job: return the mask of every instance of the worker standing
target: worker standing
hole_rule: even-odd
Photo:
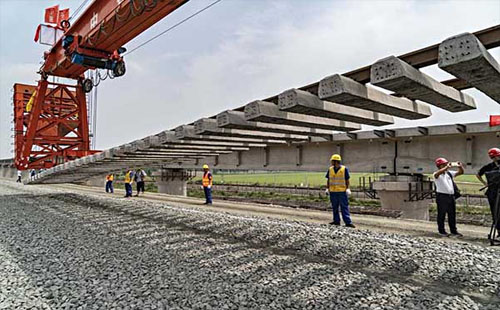
[[[17,179],[16,181],[17,183],[21,183],[22,181],[22,171],[18,170],[17,173]]]
[[[488,186],[486,193],[485,193],[488,199],[493,220],[495,223],[495,210],[497,197],[498,193],[499,185],[494,183],[490,181],[486,181],[482,178],[487,172],[500,171],[500,148],[492,148],[488,150],[488,155],[492,161],[486,165],[481,168],[476,176],[480,181],[483,185]],[[500,230],[500,220],[497,224],[497,230]]]
[[[204,192],[206,200],[207,201],[203,204],[212,204],[212,192],[213,178],[211,173],[207,164],[203,165],[203,167],[204,172],[202,179],[202,185]]]
[[[438,170],[433,173],[434,181],[436,189],[437,220],[439,234],[445,236],[449,236],[445,229],[445,219],[448,214],[448,222],[451,234],[460,237],[463,235],[457,231],[456,222],[456,200],[459,194],[458,188],[453,179],[464,173],[464,167],[462,163],[458,162],[458,171],[448,171],[452,166],[450,162],[444,158],[437,158],[435,161]]]
[[[137,194],[134,196],[138,197],[140,192],[144,193],[145,189],[145,178],[147,175],[143,169],[139,168],[140,169],[137,169],[135,174],[135,178],[137,189]]]
[[[110,173],[111,174],[106,175],[106,183],[105,187],[106,193],[114,193],[113,183],[114,179],[114,174]]]
[[[125,181],[125,189],[126,193],[125,196],[126,198],[131,197],[132,197],[132,184],[134,180],[134,171],[128,169],[126,173],[125,174],[124,183]]]
[[[349,180],[350,178],[348,167],[341,165],[341,157],[338,153],[331,156],[331,165],[326,174],[327,182],[327,192],[329,196],[333,211],[333,222],[329,223],[332,225],[340,225],[339,206],[342,214],[342,218],[347,228],[348,227],[355,228],[350,217],[348,200],[348,196],[351,193],[349,188],[350,184]]]

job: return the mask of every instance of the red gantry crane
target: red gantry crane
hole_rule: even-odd
[[[43,54],[44,61],[39,71],[40,79],[37,85],[14,84],[14,114],[15,164],[19,170],[49,168],[61,163],[98,152],[90,149],[90,142],[86,98],[85,93],[91,92],[94,82],[83,75],[87,70],[104,69],[113,77],[123,76],[126,70],[122,55],[127,50],[122,46],[190,0],[94,0],[71,26],[68,9],[60,10],[58,6],[48,8],[45,13],[45,22],[56,26],[40,25],[34,41],[42,41],[49,34],[53,39],[50,49]],[[69,83],[50,82],[49,77],[65,78]]]

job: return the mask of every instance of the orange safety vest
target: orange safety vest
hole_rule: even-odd
[[[345,192],[347,188],[346,184],[345,175],[345,166],[341,166],[339,170],[338,170],[336,174],[334,168],[332,165],[329,169],[329,192]]]
[[[210,173],[211,172],[206,172],[205,174],[204,172],[202,179],[202,183],[203,187],[213,186],[212,185],[212,177]]]
[[[110,174],[106,176],[106,180],[109,181],[113,181],[114,179],[114,175],[112,174]]]

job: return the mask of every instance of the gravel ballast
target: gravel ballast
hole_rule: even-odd
[[[0,180],[0,309],[500,309],[500,249],[471,244],[444,242],[438,240],[307,223],[227,214],[198,208],[170,206],[164,203],[79,193],[75,191],[59,191],[41,186],[26,186]]]

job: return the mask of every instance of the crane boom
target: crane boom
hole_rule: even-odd
[[[15,164],[19,170],[49,168],[73,159],[93,154],[98,151],[91,150],[87,114],[86,93],[92,89],[94,83],[89,79],[85,79],[84,74],[89,69],[108,69],[115,77],[125,74],[125,65],[122,55],[126,49],[122,46],[190,0],[94,0],[75,22],[72,26],[67,19],[60,22],[60,26],[64,31],[64,35],[56,41],[44,55],[44,62],[39,71],[41,77],[36,86],[15,84],[14,109]],[[47,80],[51,76],[61,77],[76,81],[74,84],[52,83]]]

